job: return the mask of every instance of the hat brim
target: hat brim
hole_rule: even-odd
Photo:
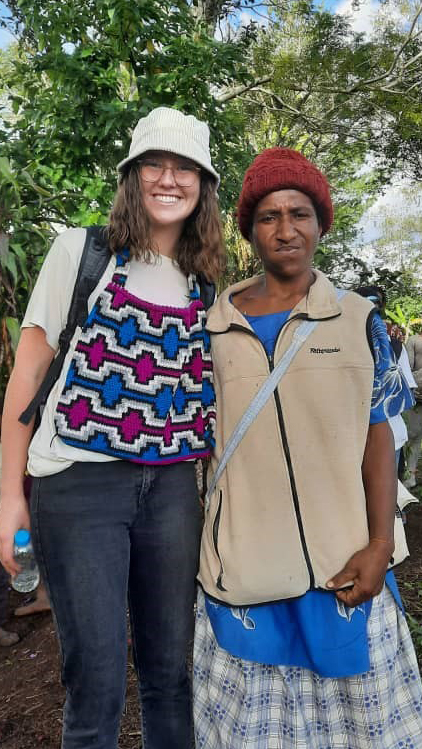
[[[188,149],[182,141],[178,142],[177,135],[173,132],[171,138],[171,146],[166,146],[158,139],[155,140],[149,137],[147,146],[140,145],[126,158],[117,165],[117,169],[120,180],[125,169],[130,163],[149,151],[163,151],[175,154],[189,159],[193,161],[206,171],[215,179],[217,189],[220,183],[220,177],[211,164],[205,160],[199,148],[197,148],[194,141],[190,141],[190,146]]]

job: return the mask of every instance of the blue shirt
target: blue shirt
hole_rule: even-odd
[[[296,666],[307,668],[324,677],[345,677],[366,672],[369,668],[369,650],[367,634],[367,621],[371,611],[372,601],[366,602],[354,608],[348,607],[338,600],[333,592],[318,589],[309,591],[303,596],[274,603],[245,607],[230,607],[219,604],[206,597],[206,609],[218,644],[234,656],[264,664]],[[370,419],[371,424],[379,423],[413,406],[413,397],[402,374],[391,354],[389,340],[385,326],[378,314],[373,317],[371,332],[374,357],[374,380]],[[268,355],[273,353],[277,337],[291,311],[285,311],[261,316],[244,316],[263,344]],[[386,583],[401,607],[401,600],[393,572],[389,571],[386,576]]]

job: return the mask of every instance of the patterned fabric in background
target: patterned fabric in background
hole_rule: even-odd
[[[391,347],[384,323],[378,314],[373,316],[372,329],[373,350],[375,363],[374,380],[371,408],[371,424],[381,422],[402,412],[412,407],[415,402],[411,391],[391,351]]]
[[[199,290],[194,274],[188,277],[190,299],[186,308],[165,307],[143,301],[126,291],[125,284],[129,267],[129,253],[125,251],[117,256],[116,269],[111,282],[99,296],[81,331],[68,372],[66,382],[58,403],[55,421],[58,434],[69,445],[137,462],[159,464],[207,456],[213,443],[215,416],[215,397],[213,385],[209,335],[205,329],[206,312],[199,297]]]

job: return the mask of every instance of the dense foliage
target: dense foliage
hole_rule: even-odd
[[[222,176],[221,204],[225,213],[229,251],[228,279],[255,270],[255,260],[233,226],[232,215],[243,172],[256,150],[279,143],[300,149],[322,167],[331,181],[336,205],[335,229],[318,250],[317,262],[338,281],[353,265],[363,274],[366,268],[351,250],[358,219],[396,169],[404,167],[411,180],[422,177],[421,156],[420,46],[419,12],[408,3],[405,21],[380,20],[376,35],[370,38],[354,33],[346,19],[315,7],[307,0],[217,0],[8,0],[3,24],[14,32],[18,41],[0,54],[0,281],[0,395],[12,363],[18,327],[34,278],[57,226],[105,222],[115,187],[115,164],[127,153],[131,130],[139,117],[155,106],[168,104],[208,120],[211,130],[213,159]],[[240,12],[247,10],[253,19],[246,25],[240,24]]]

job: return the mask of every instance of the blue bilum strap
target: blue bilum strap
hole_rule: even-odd
[[[230,437],[227,441],[205,497],[205,510],[208,510],[211,497],[222,474],[228,462],[243,438],[246,432],[269,399],[288,368],[293,358],[319,323],[319,321],[304,320],[297,328],[293,335],[292,343],[263,384],[235,427]],[[345,289],[336,289],[337,298],[338,302],[348,293]]]

